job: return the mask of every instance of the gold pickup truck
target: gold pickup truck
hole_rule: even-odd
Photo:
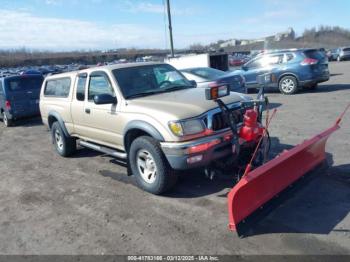
[[[156,194],[160,194],[171,188],[176,183],[177,175],[175,171],[207,166],[213,161],[228,156],[231,152],[230,129],[222,118],[222,114],[216,103],[205,98],[205,88],[196,88],[195,83],[186,79],[182,74],[169,64],[161,63],[134,63],[105,66],[49,76],[43,83],[40,96],[40,109],[43,122],[51,129],[52,138],[56,151],[62,156],[67,157],[74,153],[78,144],[84,147],[94,149],[126,161],[139,186],[146,191]],[[221,100],[233,110],[237,110],[237,115],[242,115],[241,102],[249,100],[247,96],[237,93],[232,93]]]

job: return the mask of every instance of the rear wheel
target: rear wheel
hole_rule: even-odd
[[[59,155],[64,156],[62,157],[67,157],[73,154],[76,149],[76,141],[74,138],[68,137],[65,135],[59,123],[55,121],[52,125],[51,129],[53,142],[55,146],[55,148]]]
[[[279,82],[279,89],[282,94],[289,95],[294,94],[297,92],[298,88],[298,83],[296,78],[292,76],[284,76]]]
[[[134,140],[131,145],[129,153],[129,161],[130,167],[137,183],[140,188],[146,191],[156,195],[161,194],[165,192],[174,186],[177,180],[177,175],[173,169],[169,165],[160,147],[158,142],[154,139],[145,135]]]

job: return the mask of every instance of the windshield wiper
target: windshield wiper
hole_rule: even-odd
[[[177,86],[173,86],[169,88],[167,88],[161,91],[162,93],[165,92],[180,90],[184,89],[193,88],[195,87],[191,85],[175,85]]]
[[[143,92],[127,96],[126,99],[141,97],[155,94],[159,93],[161,92],[152,91],[148,91],[150,92]]]

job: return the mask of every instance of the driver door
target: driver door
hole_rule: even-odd
[[[116,97],[116,93],[108,76],[105,72],[99,71],[90,74],[87,89],[84,111],[85,133],[88,138],[96,142],[112,146],[118,146],[122,144],[122,137],[118,122],[120,122],[120,116],[118,110],[118,103],[112,104],[106,104],[98,105],[94,103],[94,96],[104,94],[110,95]]]

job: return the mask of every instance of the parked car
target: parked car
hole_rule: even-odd
[[[343,48],[339,48],[338,51],[337,61],[341,61],[350,60],[350,47],[341,47]]]
[[[327,56],[329,61],[337,61],[337,59],[339,55],[339,49],[337,48],[333,49],[331,49],[327,51]]]
[[[243,57],[231,56],[229,58],[229,65],[233,67],[240,66],[241,66],[246,62],[244,58]]]
[[[330,76],[328,65],[328,60],[322,52],[316,49],[295,49],[291,50],[282,50],[270,52],[267,51],[262,54],[260,54],[245,64],[239,72],[244,75],[247,89],[258,87],[257,76],[266,73],[272,73],[272,77],[274,78],[274,82],[271,87],[279,89],[281,93],[288,95],[296,93],[300,88],[313,89],[317,88],[318,84],[329,80]]]
[[[4,123],[7,127],[13,125],[14,121],[20,118],[28,117],[33,116],[40,115],[39,106],[39,100],[40,90],[43,80],[43,76],[40,74],[23,74],[21,75],[5,77],[0,79],[0,116]]]
[[[234,72],[226,72],[216,69],[205,67],[200,67],[196,68],[192,68],[180,70],[187,79],[192,80],[196,82],[198,87],[207,87],[213,84],[227,83],[229,85],[230,91],[242,93],[246,93],[245,80],[242,74]]]
[[[129,168],[139,186],[146,191],[156,194],[160,194],[173,186],[176,181],[177,173],[173,170],[184,170],[196,167],[206,167],[212,162],[226,157],[233,153],[230,136],[232,132],[227,124],[223,121],[220,109],[214,101],[206,100],[207,88],[194,88],[193,83],[185,78],[182,74],[169,64],[159,63],[131,63],[105,66],[51,76],[46,77],[41,89],[40,108],[43,123],[49,127],[57,153],[62,156],[67,157],[75,152],[77,142],[81,145],[113,156],[127,161]],[[230,93],[221,99],[236,115],[237,125],[243,122],[243,115],[247,107],[242,106],[241,101],[250,102],[250,97],[240,94],[227,92],[227,86],[223,85],[219,88],[226,88],[225,94]]]

